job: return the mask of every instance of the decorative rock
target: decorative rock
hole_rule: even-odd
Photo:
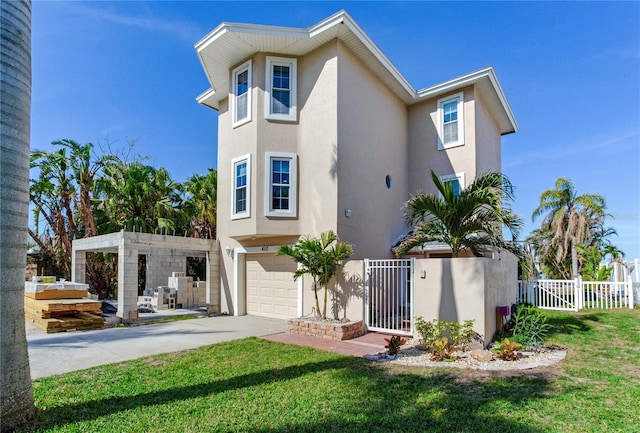
[[[480,362],[488,362],[492,360],[494,355],[490,352],[486,350],[474,350],[470,352],[469,356],[476,360]]]
[[[429,347],[424,344],[418,344],[414,346],[417,349],[423,351],[428,351],[429,349]]]

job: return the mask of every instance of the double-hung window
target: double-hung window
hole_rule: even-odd
[[[266,64],[265,108],[265,117],[269,119],[295,121],[296,119],[296,68],[297,63],[295,59],[276,57],[266,57]]]
[[[464,145],[463,97],[463,92],[438,100],[438,125],[439,149],[444,149],[452,147]]]
[[[232,209],[231,219],[237,219],[250,217],[250,207],[251,197],[250,193],[251,179],[251,175],[250,154],[233,159],[232,162]]]
[[[265,184],[265,216],[288,217],[297,217],[297,155],[292,153],[267,152],[265,158],[265,164],[267,177]]]
[[[232,87],[232,111],[233,119],[232,126],[235,127],[251,121],[251,69],[252,63],[250,59],[249,61],[234,69],[232,73],[233,80]]]
[[[457,197],[461,194],[460,193],[465,186],[465,172],[450,174],[448,175],[440,176],[439,179],[444,185],[445,187],[450,186],[453,190],[454,195]]]

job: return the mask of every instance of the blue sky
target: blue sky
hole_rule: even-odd
[[[520,132],[503,137],[502,158],[503,171],[517,187],[515,208],[526,220],[524,235],[540,224],[530,219],[543,190],[551,188],[558,177],[570,177],[580,193],[597,193],[606,197],[611,225],[619,234],[612,240],[631,258],[640,256],[640,2],[256,2],[49,2],[33,1],[32,34],[33,71],[31,148],[46,149],[51,141],[64,138],[122,149],[135,139],[135,152],[149,157],[149,164],[165,167],[178,182],[216,166],[217,112],[196,104],[195,97],[210,87],[193,48],[195,43],[223,21],[301,27],[307,27],[344,8],[417,90],[493,65],[520,126]]]

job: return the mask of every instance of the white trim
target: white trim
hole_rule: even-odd
[[[247,154],[242,156],[232,159],[231,164],[232,175],[231,178],[232,182],[231,183],[231,219],[234,220],[245,218],[249,218],[251,214],[251,154]],[[246,185],[246,208],[244,212],[235,213],[236,177],[236,164],[246,161],[246,178],[247,176]]]
[[[266,59],[265,82],[265,118],[268,119],[286,121],[296,121],[297,117],[297,59],[291,58],[267,56]],[[271,97],[273,81],[273,66],[284,66],[289,67],[289,98],[290,98],[289,114],[275,113],[271,113]]]
[[[236,68],[232,71],[232,85],[230,103],[232,114],[232,127],[234,128],[250,122],[252,117],[252,61],[251,59]],[[246,94],[247,98],[247,116],[239,120],[237,117],[238,113],[237,112],[237,76],[246,71],[247,71],[247,85],[248,89]]]
[[[265,216],[270,217],[286,217],[293,218],[297,217],[297,158],[297,154],[284,152],[265,152],[265,199],[264,208]],[[289,210],[273,210],[271,206],[272,202],[271,198],[272,188],[272,159],[286,159],[290,161],[289,203]]]
[[[454,94],[438,99],[437,104],[437,113],[438,123],[437,127],[438,137],[438,149],[442,150],[465,145],[465,139],[464,134],[465,130],[464,119],[464,92],[459,92]],[[457,141],[448,143],[444,143],[444,114],[443,105],[453,101],[457,101]]]

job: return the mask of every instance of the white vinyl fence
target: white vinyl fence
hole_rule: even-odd
[[[573,280],[540,280],[528,282],[518,281],[518,302],[531,304],[542,309],[577,311],[584,309],[597,308],[607,309],[618,308],[634,308],[634,301],[638,304],[638,286],[629,279],[625,282],[604,282],[582,281],[580,277]]]

